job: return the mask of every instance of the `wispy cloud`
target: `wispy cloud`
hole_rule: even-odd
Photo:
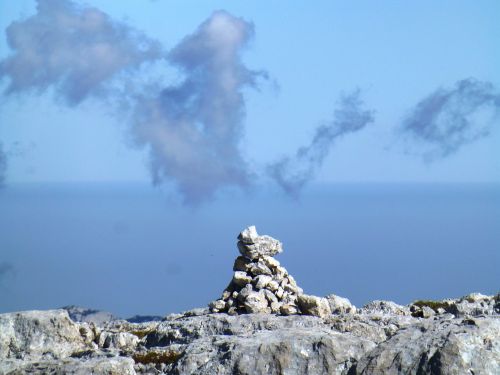
[[[121,73],[125,73],[137,68],[146,61],[158,59],[161,55],[160,45],[127,25],[113,20],[97,8],[81,6],[68,0],[37,0],[37,13],[25,20],[13,22],[6,30],[7,42],[13,54],[0,62],[0,78],[8,78],[7,95],[29,92],[43,92],[48,89],[55,88],[58,99],[62,99],[67,105],[76,105],[88,97],[106,92],[110,80]]]
[[[4,187],[6,168],[7,170],[7,158],[5,153],[3,150],[1,142],[0,145],[0,188]]]
[[[186,202],[194,205],[212,198],[216,191],[228,186],[244,187],[248,185],[250,172],[238,145],[244,132],[245,103],[242,91],[245,87],[254,87],[259,76],[265,76],[264,72],[251,71],[243,64],[240,54],[254,34],[253,25],[224,11],[217,11],[192,34],[184,38],[168,55],[168,62],[179,68],[184,75],[184,79],[180,84],[162,89],[160,94],[154,97],[144,95],[138,98],[135,114],[133,131],[139,144],[149,146],[151,157],[151,167],[156,184],[166,179],[175,181]]]
[[[8,276],[9,274],[13,274],[15,269],[13,265],[11,263],[7,262],[0,262],[0,283],[2,282],[4,278]]]
[[[338,139],[347,134],[356,132],[362,129],[368,124],[374,122],[374,111],[370,110],[364,109],[363,102],[360,97],[360,90],[358,89],[351,93],[342,95],[334,112],[332,120],[324,125],[318,127],[310,144],[299,148],[294,156],[288,156],[268,166],[268,173],[278,184],[284,191],[293,196],[297,196],[306,183],[313,179],[315,173],[320,168],[331,149],[334,142]]]
[[[438,158],[445,157],[456,152],[463,146],[488,135],[491,131],[494,123],[498,123],[500,112],[500,95],[492,83],[469,78],[459,81],[451,88],[440,88],[421,100],[409,113],[404,120],[400,131],[412,141],[416,141],[425,149],[422,153],[424,159],[429,161]]]
[[[250,70],[243,64],[240,54],[254,34],[253,25],[224,11],[216,12],[168,53],[162,54],[163,47],[126,24],[115,21],[96,8],[80,6],[69,0],[37,0],[37,14],[21,21],[13,22],[7,29],[7,39],[13,54],[0,62],[0,77],[8,81],[6,95],[23,94],[29,92],[41,93],[53,88],[57,98],[73,107],[89,97],[112,100],[116,103],[128,103],[127,108],[115,106],[117,116],[132,115],[132,133],[137,144],[150,148],[152,180],[157,184],[166,181],[175,182],[186,203],[195,205],[211,198],[219,190],[229,186],[244,187],[248,185],[251,173],[239,148],[239,143],[244,132],[245,103],[242,91],[245,87],[255,87],[258,77],[265,77],[265,73]],[[183,76],[181,84],[166,87],[136,86],[131,90],[126,80],[140,72],[139,67],[145,62],[164,57],[165,62],[178,69]],[[128,90],[116,90],[120,85]]]

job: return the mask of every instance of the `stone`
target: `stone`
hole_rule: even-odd
[[[278,300],[274,293],[267,289],[262,289],[262,291],[264,294],[268,302],[272,304],[274,302],[278,303]]]
[[[279,314],[281,309],[282,304],[280,302],[276,301],[277,302],[271,302],[270,308],[271,306],[271,312],[275,314]]]
[[[281,242],[269,236],[264,235],[259,237],[256,233],[255,227],[249,227],[240,233],[238,237],[240,239],[237,244],[240,254],[251,260],[266,256],[273,256],[283,251]]]
[[[280,262],[273,257],[271,256],[264,256],[263,255],[262,260],[266,266],[272,269],[274,268],[274,269],[280,266]]]
[[[233,271],[242,271],[246,272],[250,269],[249,265],[251,264],[251,261],[246,258],[242,256],[238,256],[235,260],[233,267]]]
[[[280,313],[284,315],[294,315],[299,313],[298,307],[292,304],[282,304],[280,308]]]
[[[247,313],[270,313],[270,308],[268,302],[264,293],[258,292],[250,292],[245,300],[244,305]]]
[[[226,306],[226,302],[222,299],[218,299],[220,300],[213,301],[210,305],[210,308],[215,312],[223,311],[224,310]]]
[[[106,349],[115,349],[128,351],[133,352],[137,347],[139,340],[137,336],[127,332],[103,332],[99,335],[98,342],[99,347]]]
[[[279,286],[276,292],[276,295],[278,299],[282,299],[284,296],[284,289],[280,287]]]
[[[253,288],[251,284],[247,284],[244,288],[241,289],[238,296],[238,300],[243,302],[253,291]]]
[[[288,274],[287,270],[283,267],[281,266],[277,266],[275,271],[276,277],[279,280],[281,280],[285,278]]]
[[[247,274],[246,272],[242,271],[235,271],[232,280],[234,284],[242,287],[252,282],[252,277]]]
[[[237,238],[243,243],[248,244],[253,244],[257,241],[259,237],[257,233],[256,228],[255,226],[249,226],[240,233]]]
[[[267,275],[260,275],[255,278],[255,285],[256,289],[262,289],[266,287],[272,280],[272,277]]]
[[[355,306],[351,304],[351,302],[346,298],[342,297],[332,294],[330,294],[324,298],[326,298],[330,307],[331,312],[334,314],[354,314],[357,310]]]
[[[254,275],[254,276],[263,275],[273,275],[273,273],[270,268],[265,265],[265,264],[261,262],[256,262],[258,263],[252,263],[250,266],[250,273]]]
[[[302,294],[298,296],[298,304],[302,313],[310,315],[317,316],[323,318],[331,315],[330,305],[329,304],[328,299],[310,295]]]
[[[272,280],[267,283],[267,288],[273,292],[276,292],[279,288],[279,284],[274,280]]]
[[[362,313],[371,314],[379,313],[383,314],[400,315],[406,316],[411,315],[411,311],[407,306],[403,306],[395,303],[391,301],[376,300],[371,302],[370,302],[364,306],[361,310]]]

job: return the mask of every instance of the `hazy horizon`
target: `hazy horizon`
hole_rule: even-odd
[[[419,299],[455,298],[473,292],[493,294],[499,291],[500,275],[496,272],[500,259],[500,234],[497,227],[500,220],[500,184],[317,184],[308,189],[300,200],[295,201],[278,193],[257,191],[252,194],[237,194],[214,201],[201,208],[186,211],[181,204],[173,205],[165,194],[146,185],[130,184],[94,184],[83,185],[10,186],[0,192],[0,226],[5,230],[0,239],[3,264],[12,267],[2,273],[0,312],[34,309],[46,309],[74,305],[109,311],[121,317],[155,314],[160,315],[203,306],[219,296],[231,278],[233,260],[237,256],[236,235],[247,225],[256,225],[259,233],[271,235],[284,243],[284,253],[277,257],[308,294],[323,295],[332,293],[346,297],[359,307],[373,299],[388,299],[403,304]]]

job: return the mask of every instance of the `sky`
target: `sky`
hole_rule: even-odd
[[[285,2],[201,1],[22,0],[0,3],[0,223],[0,245],[5,248],[0,264],[0,284],[19,284],[19,279],[32,271],[22,270],[20,254],[49,253],[76,239],[63,231],[47,232],[38,245],[21,240],[24,227],[43,228],[33,215],[50,213],[50,201],[60,216],[49,215],[55,227],[63,228],[88,217],[82,202],[97,209],[92,213],[101,218],[129,203],[136,208],[111,219],[111,234],[127,220],[135,224],[153,200],[165,211],[151,217],[153,227],[178,215],[177,233],[191,233],[191,223],[220,217],[220,235],[229,237],[216,246],[226,246],[245,225],[267,223],[263,230],[291,237],[300,228],[309,234],[312,223],[286,220],[276,210],[304,217],[317,213],[317,219],[331,220],[330,214],[317,212],[318,194],[331,194],[332,202],[355,189],[336,219],[356,213],[362,222],[377,212],[390,230],[392,211],[375,207],[373,200],[385,201],[394,188],[373,195],[366,186],[392,185],[405,196],[400,207],[408,218],[416,215],[413,200],[425,199],[431,214],[449,224],[454,212],[482,217],[471,230],[470,247],[462,251],[472,251],[474,241],[485,241],[484,254],[490,254],[500,243],[492,229],[499,219],[498,188],[500,181],[500,47],[498,43],[500,5],[495,1],[413,1],[403,4],[393,1],[321,1],[305,4]],[[447,205],[435,206],[435,186],[475,185],[465,197],[437,188]],[[22,295],[2,309],[30,308],[28,287]],[[142,246],[156,248],[165,238],[157,232],[144,235]],[[94,238],[99,228],[87,225],[79,228],[85,238]],[[451,233],[434,233],[436,249],[451,238]],[[255,216],[234,212],[235,220],[222,219],[234,205]],[[359,303],[375,297],[375,293],[353,297]],[[422,217],[419,229],[431,231],[431,224]],[[409,300],[413,296],[397,291],[392,297]],[[47,297],[44,308],[64,301]],[[68,257],[60,263],[60,271],[77,258]],[[169,309],[195,306],[194,299]],[[263,212],[269,207],[275,207],[268,222]],[[114,236],[107,246],[119,253]],[[99,250],[81,249],[93,259]],[[413,189],[414,184],[426,185],[419,194]],[[101,259],[108,266],[116,253]],[[120,311],[133,312],[138,306],[131,305]],[[311,272],[302,276],[313,286]],[[201,239],[190,244],[194,249],[202,245]],[[142,192],[127,198],[131,188]],[[109,304],[108,309],[121,310],[120,306]],[[300,243],[289,240],[295,250]]]

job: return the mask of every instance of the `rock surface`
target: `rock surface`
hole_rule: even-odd
[[[374,301],[358,309],[346,299],[332,294],[323,298],[304,294],[284,268],[273,258],[282,248],[278,241],[266,236],[259,236],[251,226],[240,234],[239,239],[242,255],[235,260],[235,275],[222,297],[210,306],[164,317],[161,321],[122,320],[91,310],[72,307],[68,309],[0,314],[0,374],[93,374],[97,375],[172,374],[244,375],[257,374],[337,374],[341,375],[400,374],[500,374],[500,295],[488,296],[476,293],[461,298],[438,301],[416,301],[406,307],[387,301]]]
[[[243,314],[212,313],[207,309],[198,309],[165,317],[162,322],[131,323],[124,320],[116,320],[99,324],[72,321],[66,310],[33,311],[0,315],[0,374],[251,374],[500,374],[500,316],[495,307],[499,304],[500,296],[485,296],[475,300],[474,294],[459,299],[440,301],[419,301],[404,307],[388,301],[375,301],[359,309],[326,314],[321,317],[305,315]],[[413,316],[413,306],[424,306],[438,310],[443,303],[457,314],[436,311],[428,318]],[[326,298],[306,298],[316,305],[338,300],[342,298],[330,295]]]

